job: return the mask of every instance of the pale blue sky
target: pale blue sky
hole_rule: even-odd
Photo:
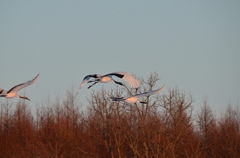
[[[166,83],[168,89],[178,86],[179,90],[188,93],[192,93],[195,100],[195,110],[203,104],[203,98],[207,96],[209,104],[214,110],[225,109],[228,103],[239,104],[240,98],[240,0],[190,1],[141,1],[137,0],[131,1],[46,1],[19,1],[15,0],[7,1],[0,0],[0,44],[1,52],[0,61],[1,83],[0,87],[7,90],[20,83],[30,80],[40,73],[40,78],[36,83],[22,90],[19,94],[25,93],[31,99],[30,106],[34,106],[48,97],[55,99],[57,94],[64,95],[72,85],[77,89],[84,76],[94,73],[104,74],[119,71],[125,71],[147,79],[151,72],[157,72],[161,79],[158,83],[158,88]],[[85,86],[78,97],[84,104],[85,98],[92,92]],[[96,91],[106,85],[100,84],[93,87]],[[110,82],[110,86],[116,86]],[[19,100],[15,98],[10,101]]]

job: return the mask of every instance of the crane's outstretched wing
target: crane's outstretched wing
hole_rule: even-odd
[[[165,87],[167,85],[165,85],[159,89],[147,92],[135,95],[134,96],[134,97],[138,97],[137,98],[150,95],[161,92]]]
[[[89,75],[88,75],[84,77],[82,82],[79,87],[78,92],[84,84],[88,82],[90,78],[99,78],[103,75],[97,74],[91,74]]]
[[[15,86],[10,89],[7,93],[14,92],[16,92],[23,88],[28,86],[34,83],[38,80],[39,76],[39,73],[35,78],[31,80],[21,84]]]
[[[140,82],[132,76],[129,74],[125,72],[113,72],[115,73],[110,73],[103,76],[115,76],[121,78],[130,85],[131,88],[138,88],[140,86]]]

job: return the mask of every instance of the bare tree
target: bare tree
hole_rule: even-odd
[[[180,92],[177,87],[173,89],[169,88],[159,93],[141,99],[147,104],[129,104],[117,101],[112,101],[104,96],[109,96],[120,97],[132,95],[154,90],[162,86],[157,73],[151,73],[147,79],[137,78],[141,83],[141,87],[137,89],[133,89],[117,86],[109,90],[92,91],[92,95],[88,98],[87,109],[84,111],[74,90],[67,91],[63,98],[59,96],[53,102],[49,98],[38,107],[36,114],[32,114],[31,107],[21,101],[14,106],[8,102],[0,102],[1,106],[0,117],[0,157],[44,157],[48,158],[53,157],[57,158],[70,157],[103,158],[107,157],[116,158],[124,158],[128,157],[139,158],[197,157],[195,158],[210,157],[240,157],[240,119],[239,108],[233,108],[230,104],[221,118],[217,119],[213,114],[205,98],[202,108],[195,119],[192,114],[194,100],[191,93]],[[197,125],[195,129],[193,123],[196,120]]]
[[[215,118],[212,111],[207,102],[207,96],[204,100],[203,105],[200,112],[197,114],[197,118],[198,134],[200,139],[201,145],[201,149],[204,156],[208,157],[212,157],[216,151],[212,148],[211,147],[215,145],[213,144],[217,142],[214,141],[215,136],[213,136],[217,133],[215,133],[216,127]]]
[[[168,95],[164,95],[161,105],[161,110],[162,120],[164,124],[165,128],[166,145],[164,147],[163,151],[166,151],[169,155],[167,156],[174,157],[191,157],[186,150],[186,146],[190,143],[186,141],[191,135],[193,132],[193,127],[191,118],[192,114],[192,104],[194,101],[191,94],[189,95],[179,92],[176,87],[175,89],[171,90],[169,90],[169,94]]]

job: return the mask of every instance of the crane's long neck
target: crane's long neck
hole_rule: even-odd
[[[122,86],[124,86],[123,83],[119,82],[116,81],[112,79],[111,81]]]

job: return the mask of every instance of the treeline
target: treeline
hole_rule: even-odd
[[[88,98],[88,108],[84,110],[73,92],[67,92],[66,98],[53,101],[47,101],[38,106],[37,110],[33,112],[30,107],[25,104],[27,102],[19,101],[16,106],[4,101],[1,102],[0,125],[0,158],[28,158],[32,157],[47,158],[109,158],[185,158],[236,158],[240,157],[240,113],[237,108],[229,106],[221,117],[216,118],[205,100],[203,106],[197,115],[193,115],[193,106],[194,100],[191,94],[187,94],[176,89],[166,89],[161,93],[146,98],[147,104],[139,105],[135,104],[129,105],[122,102],[115,102],[110,100],[105,97],[107,93],[112,96],[122,96],[126,94],[130,95],[156,89],[162,85],[155,85],[159,79],[157,74],[151,74],[147,80],[140,79],[143,86],[139,89],[127,89],[117,86],[108,93],[104,90],[93,92],[90,98]],[[85,92],[80,92],[80,96]]]

